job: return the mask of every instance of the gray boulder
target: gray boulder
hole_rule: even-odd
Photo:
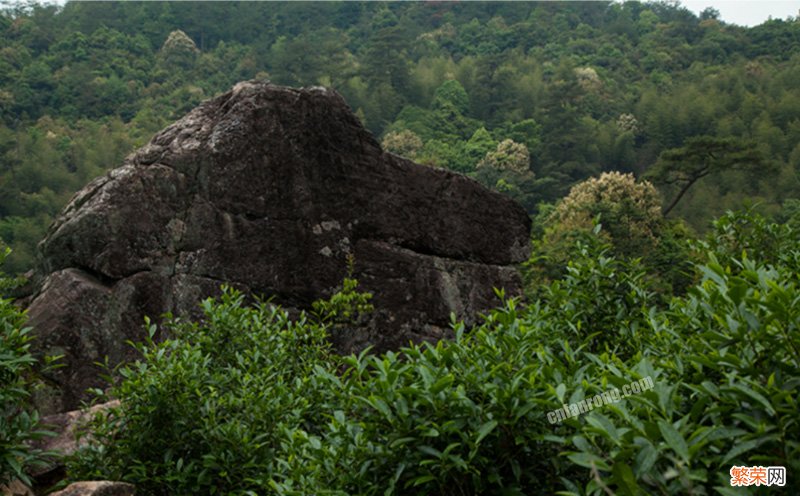
[[[371,324],[334,338],[338,350],[349,353],[370,344],[381,350],[398,347],[412,340],[445,338],[451,313],[469,321],[498,303],[492,287],[504,287],[509,295],[519,293],[520,281],[514,266],[527,258],[530,220],[521,206],[462,175],[423,166],[383,151],[336,92],[324,88],[290,89],[262,82],[243,82],[225,94],[204,103],[154,137],[151,142],[128,157],[121,166],[90,183],[73,198],[41,242],[36,292],[30,300],[29,313],[41,351],[63,353],[65,366],[51,373],[55,389],[48,412],[76,409],[89,387],[101,384],[95,363],[108,355],[111,365],[131,358],[134,350],[124,342],[143,338],[143,315],[196,315],[200,298],[218,293],[220,284],[229,283],[249,293],[272,296],[275,302],[293,309],[308,309],[314,300],[331,295],[346,274],[348,256],[355,258],[354,273],[363,290],[373,292],[376,312]]]

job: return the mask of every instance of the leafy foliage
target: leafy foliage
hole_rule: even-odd
[[[477,167],[493,167],[499,169],[508,170],[523,174],[530,172],[530,154],[525,144],[517,143],[510,139],[506,139],[499,143],[496,150],[488,152],[482,161],[477,164]]]
[[[454,321],[455,341],[410,346],[394,353],[335,356],[325,343],[326,327],[301,315],[297,321],[266,303],[247,308],[241,295],[227,289],[219,301],[206,300],[204,324],[167,323],[167,341],[145,343],[142,360],[123,369],[123,380],[110,391],[121,400],[120,407],[95,420],[95,441],[72,462],[72,476],[122,479],[137,483],[143,494],[207,493],[252,494],[570,494],[730,494],[728,470],[733,465],[784,465],[790,475],[800,469],[800,425],[796,422],[800,363],[800,300],[798,296],[800,248],[796,237],[773,226],[767,229],[780,237],[782,256],[770,262],[711,251],[697,269],[703,277],[684,295],[665,302],[651,291],[640,263],[612,258],[607,244],[594,233],[576,245],[566,275],[543,288],[540,297],[524,307],[511,298],[471,330]],[[553,424],[546,414],[646,377],[653,382],[652,388]],[[727,222],[737,225],[750,214],[731,214]],[[724,232],[705,246],[725,246]],[[754,247],[761,235],[740,241]]]
[[[624,256],[645,255],[655,247],[662,222],[660,207],[661,202],[659,194],[653,185],[647,181],[637,182],[632,174],[612,173],[602,173],[598,178],[591,178],[573,187],[568,195],[557,204],[554,213],[554,228],[564,230],[574,229],[587,224],[589,220],[599,216],[610,236],[617,253]]]
[[[691,241],[695,237],[681,221],[666,221],[661,214],[660,195],[652,184],[646,181],[636,181],[633,175],[610,172],[580,183],[571,188],[570,194],[554,205],[544,208],[536,220],[537,226],[534,230],[532,255],[526,266],[529,286],[536,286],[541,282],[560,278],[575,255],[573,247],[576,242],[595,245],[595,251],[606,249],[618,259],[630,263],[640,259],[647,277],[654,285],[653,289],[663,294],[682,293],[693,281]]]
[[[134,481],[148,494],[282,493],[517,494],[561,491],[565,494],[726,493],[725,470],[732,463],[784,464],[797,473],[797,275],[799,271],[797,197],[800,163],[800,23],[774,20],[751,29],[725,24],[708,9],[699,18],[672,2],[513,3],[248,3],[68,2],[64,7],[18,4],[0,12],[0,236],[16,248],[5,265],[18,274],[32,267],[36,243],[72,193],[194,105],[243,79],[260,78],[291,85],[325,85],[337,88],[387,148],[425,163],[462,172],[520,201],[537,219],[527,308],[512,299],[469,332],[456,322],[456,342],[411,347],[385,356],[336,357],[327,347],[325,335],[371,308],[351,277],[333,298],[316,306],[317,317],[294,320],[266,303],[247,309],[241,295],[228,291],[219,302],[205,302],[205,323],[170,322],[165,330],[170,339],[145,343],[141,362],[123,369],[123,380],[111,390],[123,403],[96,422],[97,441],[73,463],[74,474]],[[34,434],[35,414],[24,406],[30,361],[22,317],[5,301],[2,365],[10,376],[1,385],[4,472],[17,474],[32,454],[19,444]],[[637,182],[617,195],[599,194],[587,202],[552,204],[588,178],[613,171],[658,177],[679,187],[667,208],[688,223],[657,216],[654,190]],[[545,425],[546,412],[642,377],[653,377],[655,389],[557,425]],[[693,231],[750,196],[761,202],[761,211],[785,215],[785,224],[774,224],[754,211],[720,216],[703,243],[689,243]]]
[[[267,488],[278,467],[285,430],[322,423],[328,393],[315,380],[315,369],[329,361],[324,329],[304,317],[293,323],[286,313],[266,303],[247,309],[243,304],[244,296],[232,290],[226,290],[218,302],[204,301],[205,322],[201,325],[173,321],[167,325],[172,338],[156,344],[152,339],[141,346],[142,360],[119,371],[123,381],[109,393],[122,401],[121,405],[106,412],[93,429],[97,440],[71,468],[74,473],[90,478],[108,478],[133,482],[146,494],[242,494],[249,488]],[[156,328],[150,325],[150,337],[155,336]]]
[[[386,134],[382,141],[382,147],[386,150],[411,159],[415,159],[421,150],[423,145],[422,140],[412,131],[406,129],[398,132],[391,132]]]
[[[326,300],[319,300],[312,303],[313,315],[321,322],[333,326],[357,323],[362,318],[375,309],[370,302],[373,296],[371,293],[358,291],[358,281],[353,276],[354,259],[351,255],[348,259],[348,273],[342,283],[342,287]]]
[[[38,427],[39,419],[38,413],[30,406],[29,401],[33,386],[33,369],[37,361],[30,351],[31,329],[25,326],[26,318],[23,312],[9,299],[0,297],[0,485],[16,478],[28,483],[27,469],[41,462],[42,450],[32,449],[28,442],[42,438],[50,433]],[[0,274],[0,287],[7,288],[9,280]],[[0,256],[0,262],[11,251],[6,248]]]
[[[800,233],[798,226],[794,226],[790,223],[776,223],[770,221],[751,207],[745,210],[736,212],[729,211],[712,223],[713,229],[708,234],[706,242],[700,245],[704,248],[713,251],[722,263],[734,267],[739,266],[734,260],[748,258],[766,264],[773,264],[787,263],[792,266],[791,258],[794,246]]]

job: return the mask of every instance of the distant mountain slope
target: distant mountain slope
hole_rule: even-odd
[[[705,14],[702,19],[674,3],[548,2],[529,3],[373,2],[276,3],[248,2],[69,2],[63,8],[35,6],[4,11],[0,23],[0,237],[16,249],[8,268],[19,272],[30,266],[35,246],[54,215],[78,188],[116,163],[170,121],[241,80],[261,77],[290,86],[321,85],[336,87],[369,129],[415,160],[460,171],[515,197],[533,214],[540,203],[558,200],[574,182],[610,169],[644,174],[664,150],[680,147],[689,137],[703,135],[755,140],[778,172],[754,178],[732,173],[702,180],[673,211],[700,229],[713,216],[748,199],[762,202],[767,212],[800,190],[800,22],[774,20],[750,29],[725,24]]]

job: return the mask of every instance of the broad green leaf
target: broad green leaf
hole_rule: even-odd
[[[764,396],[757,392],[744,385],[740,384],[735,384],[728,388],[724,389],[738,391],[742,393],[751,398],[757,402],[762,405],[769,415],[775,415],[775,411],[771,404]]]
[[[497,427],[498,423],[496,420],[490,420],[482,424],[478,431],[478,436],[476,440],[476,444],[481,442],[493,429]]]
[[[584,452],[589,452],[593,449],[590,444],[586,438],[582,436],[574,436],[572,439],[573,444],[579,449]]]
[[[612,472],[618,487],[618,494],[634,496],[640,493],[640,489],[637,483],[631,468],[625,463],[618,462],[613,465]]]
[[[634,464],[634,470],[637,476],[640,477],[649,472],[654,465],[658,458],[658,453],[654,446],[648,442],[648,443],[644,445],[637,455]]]
[[[430,446],[426,445],[422,445],[417,447],[418,450],[426,454],[439,458],[442,456],[442,453],[438,450]]]
[[[426,475],[418,477],[412,480],[412,486],[415,487],[426,483],[437,479],[436,478],[435,476],[428,474],[430,475]]]
[[[601,470],[608,471],[611,469],[604,460],[592,453],[579,452],[567,455],[567,458],[574,463],[583,467],[590,468],[595,467]]]
[[[448,387],[454,382],[454,378],[452,374],[449,374],[437,380],[433,385],[430,390],[431,394],[437,394],[444,389]]]
[[[559,401],[563,403],[564,399],[564,396],[566,392],[566,386],[564,383],[560,383],[555,389],[556,395]]]
[[[688,462],[689,458],[688,447],[685,441],[679,432],[674,428],[672,424],[663,420],[658,420],[658,427],[664,439],[669,447],[684,460]]]
[[[750,440],[735,445],[725,456],[720,464],[724,465],[738,456],[746,452],[751,450],[759,445],[759,440]]]
[[[616,428],[610,420],[604,415],[596,413],[593,413],[587,416],[586,421],[600,432],[607,438],[611,440],[617,445],[619,442],[619,435]]]
[[[389,446],[392,449],[394,449],[410,442],[416,441],[417,438],[411,437],[404,437],[395,440],[390,443]]]

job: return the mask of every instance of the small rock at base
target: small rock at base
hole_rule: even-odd
[[[33,496],[34,494],[32,490],[26,485],[19,480],[16,479],[7,484],[0,484],[0,495],[5,496]]]
[[[108,481],[84,481],[73,483],[63,490],[52,494],[51,496],[135,496],[135,486],[127,483]]]

